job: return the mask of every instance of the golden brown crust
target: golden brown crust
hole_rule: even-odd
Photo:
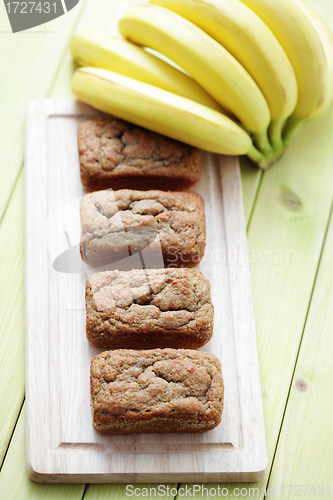
[[[224,389],[220,363],[214,355],[198,351],[183,349],[156,349],[147,351],[119,350],[105,352],[93,358],[91,365],[91,403],[94,429],[104,434],[122,434],[168,432],[204,432],[212,429],[220,423],[222,414]]]
[[[116,118],[107,119],[88,120],[81,124],[78,131],[78,143],[80,163],[81,180],[84,187],[90,191],[111,188],[115,190],[126,188],[145,190],[149,189],[180,190],[192,187],[199,180],[201,171],[200,162],[200,153],[198,149],[135,125]]]
[[[204,254],[205,246],[205,222],[204,203],[202,198],[199,194],[191,192],[179,192],[120,190],[118,191],[98,191],[86,195],[82,198],[80,207],[82,232],[80,249],[82,258],[86,263],[93,267],[100,267],[124,258],[149,246],[154,243],[154,252],[163,255],[165,267],[191,267],[199,263]]]
[[[189,348],[194,349],[205,345],[210,339],[213,333],[213,325],[214,311],[211,299],[209,282],[200,271],[193,269],[161,269],[157,270],[134,270],[127,272],[122,272],[117,270],[98,273],[88,279],[86,285],[86,331],[89,342],[96,346],[113,349],[118,348],[149,349],[158,347]]]

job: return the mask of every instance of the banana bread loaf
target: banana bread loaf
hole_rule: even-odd
[[[211,430],[220,423],[222,414],[224,390],[220,362],[214,355],[194,350],[157,349],[145,351],[121,350],[105,352],[93,358],[91,365],[91,403],[94,429],[104,434],[122,434],[172,432],[202,432]]]
[[[205,222],[204,203],[202,198],[199,194],[191,192],[142,191],[128,190],[109,191],[95,191],[82,197],[80,210],[82,231],[80,248],[82,259],[92,267],[100,267],[127,257],[151,245],[155,252],[163,255],[165,267],[191,267],[197,264],[204,255],[205,245]],[[163,267],[163,263],[158,266]]]
[[[149,349],[158,347],[189,348],[195,349],[204,345],[209,341],[213,333],[213,325],[214,311],[211,299],[209,282],[200,271],[193,269],[168,269],[154,270],[134,270],[127,272],[115,270],[95,274],[86,281],[86,332],[88,341],[96,346],[113,349],[118,348]]]
[[[106,119],[89,120],[81,124],[78,131],[78,143],[80,164],[81,180],[84,187],[90,191],[111,188],[115,190],[124,188],[137,189],[149,189],[180,190],[191,187],[199,180],[201,171],[200,162],[200,154],[198,149],[187,145],[159,134],[116,118]]]

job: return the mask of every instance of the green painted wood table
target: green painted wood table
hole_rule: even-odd
[[[28,479],[25,463],[24,342],[24,210],[23,171],[24,117],[27,102],[34,97],[71,97],[70,82],[74,66],[68,48],[72,34],[86,27],[115,32],[118,17],[138,1],[132,0],[81,0],[77,6],[64,16],[39,27],[13,35],[6,14],[4,4],[0,4],[0,139],[1,160],[0,165],[0,242],[1,297],[0,302],[0,500],[41,499],[66,499],[77,500],[141,498],[232,498],[282,498],[286,497],[333,498],[333,399],[332,395],[333,375],[332,362],[333,340],[333,221],[331,217],[333,196],[333,110],[318,121],[304,126],[283,158],[264,173],[254,169],[242,158],[242,178],[252,282],[269,465],[267,476],[258,483],[191,485],[178,484],[162,485],[159,491],[149,490],[153,485],[135,485],[136,489],[122,485],[45,485],[35,483]],[[333,31],[333,0],[307,0],[323,16]]]

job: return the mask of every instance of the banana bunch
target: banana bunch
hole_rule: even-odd
[[[73,78],[72,90],[80,99],[100,109],[174,138],[213,152],[235,155],[247,154],[251,161],[264,169],[280,157],[303,122],[322,116],[333,103],[333,37],[322,19],[302,0],[150,0],[150,3],[134,7],[119,21],[119,30],[125,40],[93,32],[86,32],[73,38],[71,48],[73,57],[83,68],[78,69]],[[142,48],[154,49],[180,67],[181,71]]]

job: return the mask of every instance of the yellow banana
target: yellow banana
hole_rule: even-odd
[[[242,124],[245,128],[254,133],[255,140],[263,152],[271,149],[267,137],[267,130],[270,120],[270,113],[266,100],[254,80],[236,59],[216,41],[195,25],[177,14],[157,5],[148,4],[138,6],[129,11],[119,22],[119,29],[122,35],[134,42],[157,50],[171,59],[184,69],[222,105],[226,110],[231,112]]]
[[[254,160],[261,157],[252,145],[251,139],[245,131],[225,115],[193,101],[156,87],[105,69],[85,67],[77,69],[74,74],[72,82],[72,90],[80,100],[93,106],[98,109],[175,139],[206,150],[221,154],[238,155],[249,153]]]
[[[239,0],[150,0],[150,3],[165,7],[182,16],[196,25],[221,44],[237,59],[250,74],[259,86],[269,106],[272,122],[270,127],[271,135],[271,142],[277,147],[281,147],[281,130],[287,117],[291,115],[295,108],[297,101],[297,84],[293,69],[283,49],[270,30],[258,16]]]
[[[81,66],[95,66],[117,72],[122,74],[156,86],[200,103],[218,111],[222,111],[221,106],[196,82],[191,78],[164,61],[146,52],[138,46],[132,43],[113,36],[108,34],[89,30],[75,35],[72,40],[70,48],[74,60]]]
[[[310,20],[317,32],[322,44],[322,47],[324,51],[327,64],[327,69],[330,81],[329,85],[330,93],[329,91],[325,93],[324,98],[320,105],[310,118],[312,120],[317,119],[324,115],[333,104],[333,36],[327,25],[319,15],[304,2],[301,0],[295,0],[303,10],[307,13]]]
[[[322,40],[313,21],[312,11],[309,7],[306,9],[302,8],[300,3],[293,0],[240,0],[251,9],[266,23],[278,40],[286,53],[293,67],[296,77],[298,88],[298,100],[294,112],[288,120],[282,135],[287,145],[303,121],[316,117],[322,108],[324,102],[329,102],[331,98],[332,86],[329,68],[327,61],[327,53]]]

